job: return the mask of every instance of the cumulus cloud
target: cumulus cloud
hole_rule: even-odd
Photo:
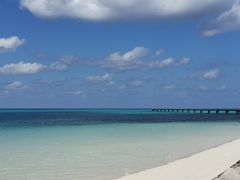
[[[175,65],[184,65],[189,63],[190,62],[190,58],[184,58],[182,59],[178,62],[176,62],[174,58],[170,57],[160,60],[146,60],[147,58],[152,59],[149,57],[145,57],[148,53],[148,49],[144,47],[137,47],[125,53],[116,52],[110,55],[106,59],[103,64],[104,67],[112,69],[116,71],[119,71],[133,69],[148,69],[159,68],[159,69],[172,66]],[[157,58],[159,57],[155,57],[153,58]],[[153,55],[156,55],[156,51],[155,54]]]
[[[49,66],[50,69],[59,71],[63,71],[67,69],[68,67],[68,65],[60,61],[57,61],[53,63]]]
[[[10,75],[27,74],[34,74],[39,72],[45,69],[46,67],[47,66],[37,63],[26,63],[22,61],[21,61],[17,63],[5,64],[5,65],[0,67],[0,74],[5,75]]]
[[[221,70],[217,68],[211,68],[213,69],[203,70],[197,71],[193,73],[190,77],[192,78],[196,78],[200,80],[208,80],[215,79],[219,78],[219,77],[221,74]]]
[[[130,51],[126,52],[127,53],[122,54],[118,52],[111,54],[109,58],[111,61],[115,61],[117,62],[121,61],[126,62],[133,61],[140,57],[144,56],[147,52],[148,50],[146,48],[142,47],[137,47],[135,48]]]
[[[96,83],[102,83],[111,82],[112,78],[112,74],[111,76],[109,73],[105,73],[107,74],[96,76],[88,76],[87,79],[89,82]]]
[[[13,37],[4,38],[0,38],[0,53],[5,53],[10,51],[14,51],[16,49],[20,46],[24,44],[25,43],[25,39],[21,39],[16,36],[11,36]]]
[[[42,70],[57,71],[62,71],[67,70],[70,65],[75,62],[75,58],[71,57],[63,57],[63,58],[48,65],[40,64],[42,63],[32,62],[34,63],[25,62],[21,61],[17,63],[14,63],[6,64],[2,66],[0,66],[0,75],[9,75],[28,74],[34,74],[44,71]]]
[[[218,69],[213,69],[209,70],[203,73],[202,78],[205,79],[214,79],[218,78],[220,74],[220,70]]]
[[[114,21],[119,20],[124,21],[135,20],[139,21],[141,20],[146,21],[146,19],[171,20],[177,20],[179,21],[191,19],[197,20],[204,19],[211,19],[218,14],[216,18],[209,22],[202,24],[200,29],[204,36],[212,36],[221,33],[238,29],[240,29],[240,19],[239,10],[240,4],[239,0],[166,0],[20,0],[20,5],[23,9],[27,9],[33,14],[39,17],[51,19],[56,18],[71,18],[92,21]]]
[[[191,59],[189,58],[183,58],[178,62],[177,61],[176,65],[185,65],[190,63]]]
[[[76,58],[72,56],[66,56],[57,61],[49,65],[49,69],[52,70],[60,71],[64,71],[68,69],[68,67],[76,61]]]
[[[232,7],[228,10],[224,12],[211,21],[202,25],[201,27],[201,31],[204,36],[214,36],[214,35],[230,31],[239,30],[240,28],[240,1],[235,2]]]
[[[169,58],[162,60],[152,61],[147,64],[148,67],[153,68],[162,68],[167,67],[173,65],[175,61],[174,60],[173,58]]]
[[[11,83],[7,85],[6,85],[5,89],[8,90],[20,90],[25,89],[29,86],[24,85],[21,81],[15,81]]]
[[[206,0],[20,0],[21,4],[21,7],[28,9],[32,13],[37,16],[45,18],[54,18],[59,17],[76,18],[84,20],[96,21],[100,21],[124,19],[128,20],[131,19],[147,19],[152,18],[157,19],[176,18],[183,18],[196,17],[202,15],[204,16],[207,12],[213,11],[214,13],[227,5],[231,4],[234,0],[210,0],[212,1]]]
[[[135,47],[135,48],[125,53],[116,52],[110,55],[107,59],[107,64],[105,64],[106,66],[107,67],[115,69],[117,69],[121,70],[134,68],[142,63],[139,59],[146,55],[148,51],[148,49],[143,47]]]
[[[157,56],[161,55],[164,51],[164,49],[160,49],[156,51],[155,54]]]

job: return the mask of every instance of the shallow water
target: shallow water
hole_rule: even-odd
[[[0,113],[0,179],[23,180],[33,179],[50,180],[74,180],[78,179],[85,180],[107,180],[168,163],[177,159],[191,155],[195,153],[224,143],[240,137],[240,123],[235,120],[229,121],[216,121],[219,117],[209,118],[209,121],[199,121],[183,122],[182,119],[190,117],[181,117],[181,122],[163,122],[155,123],[147,121],[150,115],[145,116],[145,121],[141,120],[142,115],[126,116],[126,113],[116,113],[100,115],[94,111],[83,114],[76,114],[72,115],[61,112],[54,112],[54,114],[48,114],[44,111],[41,115],[37,112],[18,114],[13,114],[17,112]],[[159,120],[164,119],[162,116],[155,115],[150,118],[154,117]],[[112,123],[109,117],[113,118]],[[128,118],[130,122],[126,122]],[[105,123],[104,118],[107,119]]]

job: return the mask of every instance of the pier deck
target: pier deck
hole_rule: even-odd
[[[182,113],[201,114],[235,114],[240,115],[240,109],[176,109],[160,108],[153,108],[152,111],[155,112],[161,112]]]

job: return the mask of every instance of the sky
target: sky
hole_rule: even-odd
[[[240,92],[239,76],[240,54],[240,1],[236,0],[86,0],[1,0],[0,5],[0,108],[72,108],[97,107],[101,108],[114,107],[128,108],[139,107],[188,108],[240,108],[239,96]]]

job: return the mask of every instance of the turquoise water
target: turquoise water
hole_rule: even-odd
[[[161,113],[152,111],[147,109],[0,109],[0,179],[7,180],[74,180],[108,180],[144,170],[150,168],[162,165],[224,143],[240,137],[240,129],[239,116],[233,115],[217,115],[209,114],[201,115]]]
[[[26,125],[29,120],[23,121],[15,121],[9,124],[5,122],[12,121],[11,115],[0,115],[0,179],[7,180],[78,180],[108,180],[136,172],[168,163],[177,159],[182,158],[240,137],[240,123],[235,121],[227,122],[176,122],[154,123],[145,122],[131,123],[109,123],[93,124],[95,123],[80,125],[64,124],[39,125],[33,114],[29,117],[14,113],[15,119],[32,119],[30,125]],[[42,114],[35,117],[42,117]],[[21,123],[14,127],[14,124]],[[43,116],[49,118],[49,116]]]

